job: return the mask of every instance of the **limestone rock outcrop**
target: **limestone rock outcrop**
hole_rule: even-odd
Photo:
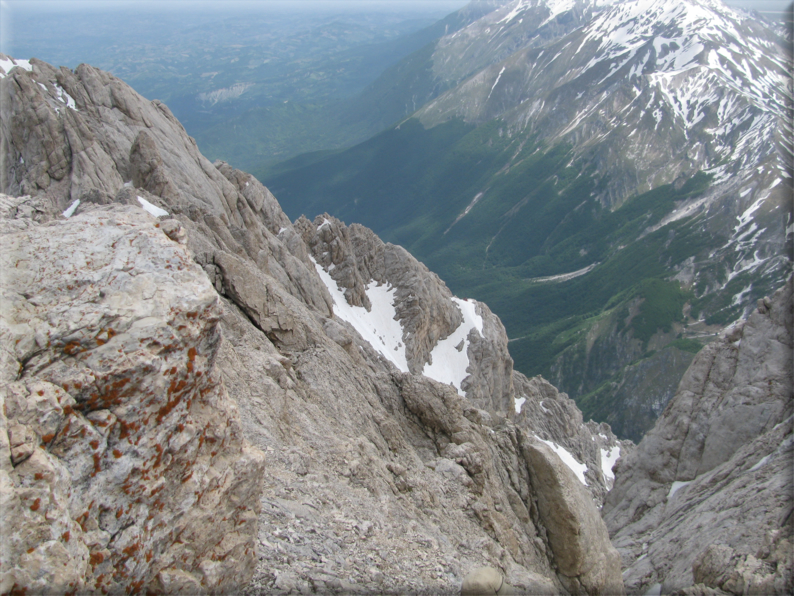
[[[26,200],[4,198],[5,215],[0,246],[0,268],[3,272],[0,336],[3,360],[0,396],[4,444],[0,444],[0,476],[3,532],[1,592],[18,588],[33,593],[104,591],[116,593],[141,585],[164,592],[226,591],[238,584],[238,574],[252,574],[256,561],[256,537],[264,457],[245,441],[237,409],[224,388],[216,363],[221,340],[218,322],[221,310],[217,295],[184,246],[168,237],[159,222],[139,208],[122,205],[98,208],[64,221],[37,222],[20,215]]]
[[[792,593],[792,534],[794,530],[794,471],[791,466],[794,455],[794,401],[792,395],[792,279],[770,299],[761,300],[755,313],[698,353],[674,397],[655,426],[634,451],[617,464],[615,485],[603,509],[612,539],[623,559],[627,589],[638,593],[658,583],[664,593],[682,589],[686,593],[752,593],[781,594]]]
[[[19,476],[28,464],[48,457],[62,478],[48,497],[53,514],[39,525],[42,539],[26,534],[2,553],[0,572],[33,592],[58,561],[67,561],[68,581],[118,592],[133,588],[190,592],[239,590],[282,593],[378,591],[440,593],[457,591],[467,571],[485,565],[499,570],[507,583],[526,593],[622,593],[619,564],[596,508],[607,484],[595,454],[584,464],[566,450],[587,442],[616,441],[607,428],[584,424],[567,398],[513,371],[502,324],[483,304],[456,299],[440,280],[399,247],[383,244],[371,231],[324,217],[290,223],[269,191],[254,178],[222,162],[210,165],[163,104],[147,101],[113,76],[81,64],[74,72],[31,59],[31,70],[17,67],[1,79],[3,192],[32,195],[4,199],[4,252],[13,272],[2,284],[12,317],[2,315],[3,395],[10,407],[0,437],[7,493],[28,508],[27,483],[46,480]],[[346,314],[394,312],[369,329]],[[545,404],[547,393],[562,420],[555,422],[532,414]],[[405,355],[404,365],[385,349],[387,330]],[[39,446],[52,425],[74,441],[61,449],[60,434]],[[527,394],[524,417],[515,413],[519,389]],[[597,469],[580,477],[579,466]],[[73,457],[59,469],[57,458]]]

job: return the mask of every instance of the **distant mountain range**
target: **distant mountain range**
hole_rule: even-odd
[[[345,151],[302,156],[262,174],[290,217],[325,211],[345,221],[364,223],[388,241],[401,244],[443,277],[455,293],[487,302],[506,324],[516,368],[527,374],[543,374],[576,399],[586,416],[610,422],[618,435],[638,440],[667,404],[695,351],[782,283],[790,270],[792,250],[791,46],[784,29],[711,0],[606,2],[517,0],[468,6],[470,18],[451,16],[461,25],[389,69],[361,95],[382,98],[384,109],[411,115],[366,142]]]

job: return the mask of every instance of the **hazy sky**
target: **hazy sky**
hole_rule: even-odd
[[[397,7],[418,10],[426,9],[434,12],[440,9],[447,9],[451,12],[465,5],[469,0],[1,0],[0,5],[6,9],[30,11],[36,10],[59,11],[137,7],[142,10],[184,9],[198,10],[217,9],[228,10],[232,7],[265,9],[276,8],[309,8],[317,6],[340,8],[349,8],[388,9]],[[790,0],[723,0],[729,5],[755,9],[761,11],[782,11],[790,4]]]
[[[255,11],[308,10],[404,10],[416,13],[421,12],[432,13],[436,16],[450,13],[467,4],[469,0],[0,0],[0,51],[9,51],[12,47],[14,15],[29,14],[41,11],[49,13],[83,11],[104,11],[110,9],[125,9],[134,8],[143,12],[172,11],[210,12],[217,10],[227,13],[242,10]],[[727,5],[754,9],[773,19],[789,6],[791,0],[723,0]]]
[[[451,12],[465,5],[468,0],[2,0],[1,5],[14,11],[37,11],[44,10],[52,12],[58,11],[110,9],[119,8],[123,9],[134,8],[144,11],[171,10],[221,10],[226,11],[244,9],[266,10],[279,9],[312,9],[317,7],[337,9],[392,9],[397,8],[433,12],[444,10]]]

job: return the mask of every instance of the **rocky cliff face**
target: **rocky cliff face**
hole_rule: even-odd
[[[327,214],[317,217],[313,224],[303,218],[295,222],[315,261],[331,278],[328,283],[340,289],[348,306],[361,307],[376,316],[384,303],[374,304],[367,295],[369,289],[385,285],[394,313],[388,312],[385,317],[396,320],[394,345],[386,345],[388,355],[404,372],[423,373],[439,381],[453,384],[459,392],[481,408],[494,412],[512,411],[514,395],[512,362],[507,349],[507,338],[503,325],[485,304],[471,300],[465,302],[455,298],[443,282],[401,247],[383,243],[371,230],[355,224],[349,227]]]
[[[247,584],[249,591],[314,592],[389,590],[434,593],[456,591],[467,570],[486,564],[499,569],[513,585],[533,593],[622,593],[619,559],[598,512],[616,451],[604,459],[594,446],[618,446],[606,426],[585,425],[572,403],[543,381],[514,374],[502,325],[485,305],[455,298],[440,280],[398,247],[383,244],[368,230],[323,217],[290,223],[266,187],[225,163],[209,164],[163,104],[144,100],[118,79],[83,64],[73,72],[33,60],[13,68],[0,81],[2,190],[16,196],[3,198],[2,396],[5,405],[0,447],[4,528],[11,528],[0,557],[2,590],[84,590],[231,591]]]
[[[642,592],[657,583],[665,593],[679,589],[689,594],[714,593],[744,594],[748,593],[783,594],[792,592],[792,535],[793,531],[792,426],[792,279],[770,299],[760,300],[756,312],[697,355],[672,401],[639,447],[617,465],[615,485],[605,504],[604,515],[614,543],[622,554],[627,590]]]

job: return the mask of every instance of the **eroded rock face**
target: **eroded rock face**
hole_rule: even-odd
[[[326,214],[310,222],[303,217],[295,223],[313,257],[330,275],[341,289],[350,305],[371,309],[372,305],[365,291],[370,284],[386,284],[394,289],[394,307],[402,328],[407,362],[410,372],[420,373],[429,359],[430,353],[439,340],[449,336],[463,321],[461,313],[451,300],[452,294],[437,276],[416,260],[401,247],[383,243],[371,230],[355,224],[348,227],[338,220]]]
[[[565,394],[560,392],[550,383],[541,377],[527,378],[519,373],[514,373],[516,392],[516,410],[515,419],[519,425],[527,429],[532,435],[568,452],[575,460],[586,468],[582,473],[588,489],[596,503],[601,506],[614,482],[613,467],[619,458],[625,457],[636,448],[631,441],[617,439],[607,423],[583,422],[582,415],[574,401]]]
[[[6,226],[0,244],[0,268],[3,272],[0,336],[5,360],[0,388],[6,444],[0,444],[3,540],[1,591],[17,588],[41,593],[107,590],[114,593],[141,587],[163,591],[224,591],[239,585],[240,578],[252,575],[255,562],[255,542],[264,457],[245,442],[234,402],[228,397],[215,363],[220,342],[218,297],[185,248],[164,235],[157,221],[138,207],[118,206],[98,209],[65,221],[40,225],[30,220]]]
[[[315,260],[344,294],[347,305],[369,310],[378,308],[369,301],[367,289],[375,285],[384,285],[393,291],[394,319],[399,321],[409,371],[429,374],[427,366],[435,347],[464,324],[460,308],[443,282],[402,248],[384,243],[368,229],[355,224],[348,226],[325,213],[312,222],[302,217],[295,223]],[[513,370],[507,346],[507,335],[501,322],[485,304],[471,300],[476,306],[476,314],[481,318],[481,328],[469,332],[465,346],[467,358],[467,377],[460,384],[460,391],[470,402],[494,416],[511,418],[531,434],[555,444],[571,454],[576,463],[586,468],[584,482],[600,507],[614,477],[611,468],[621,452],[625,454],[634,445],[629,441],[618,441],[607,424],[585,423],[574,402],[540,377],[531,380]]]
[[[792,279],[773,298],[760,301],[757,311],[719,340],[702,349],[683,378],[676,395],[650,433],[643,439],[636,451],[618,463],[615,485],[604,507],[606,523],[627,568],[625,575],[628,590],[641,591],[653,584],[662,584],[664,590],[716,589],[738,594],[757,589],[761,593],[791,593],[791,557],[779,554],[791,547],[794,483],[791,463],[794,452],[792,382]]]
[[[623,592],[623,583],[620,577],[621,566],[619,556],[611,544],[600,517],[596,511],[586,504],[592,498],[568,469],[554,464],[557,458],[547,445],[538,442],[526,444],[523,448],[528,464],[533,485],[538,491],[538,508],[540,517],[547,530],[550,544],[564,585],[572,594],[587,593],[619,594]]]
[[[610,593],[621,590],[620,574],[594,501],[606,489],[599,471],[586,486],[541,438],[574,448],[602,431],[583,422],[563,396],[554,396],[560,423],[539,416],[542,398],[529,398],[523,418],[515,415],[516,385],[551,394],[540,379],[530,381],[513,372],[502,323],[484,305],[455,300],[442,281],[398,247],[383,244],[371,231],[327,218],[290,224],[270,193],[252,177],[223,163],[209,164],[162,103],[146,101],[113,76],[83,65],[73,72],[34,61],[32,71],[15,70],[0,81],[4,126],[4,190],[32,198],[0,198],[7,217],[1,221],[16,263],[28,265],[5,284],[14,316],[3,324],[4,400],[13,404],[0,439],[10,494],[18,495],[14,474],[45,456],[63,480],[49,499],[52,514],[37,538],[2,553],[2,573],[29,589],[64,561],[61,584],[104,585],[118,592],[135,585],[159,591],[229,591],[253,576],[248,591],[323,592],[379,591],[440,593],[457,591],[468,570],[485,565],[499,570],[508,584],[528,593]],[[321,269],[343,288],[346,304],[367,307],[369,283],[393,288],[395,314],[405,328],[406,370],[400,370],[338,314],[339,308],[320,275]],[[469,358],[467,376],[457,387],[422,376],[436,345],[459,328],[466,315],[483,323],[452,347]],[[37,260],[34,238],[58,256]],[[74,99],[74,110],[58,102],[58,84]],[[62,430],[42,447],[38,438],[53,425]],[[246,446],[243,436],[269,456],[265,475],[259,453]],[[156,221],[142,209],[147,204],[169,212]],[[259,506],[256,553],[250,542]],[[68,134],[81,139],[62,149]],[[72,204],[71,218],[60,213]]]

